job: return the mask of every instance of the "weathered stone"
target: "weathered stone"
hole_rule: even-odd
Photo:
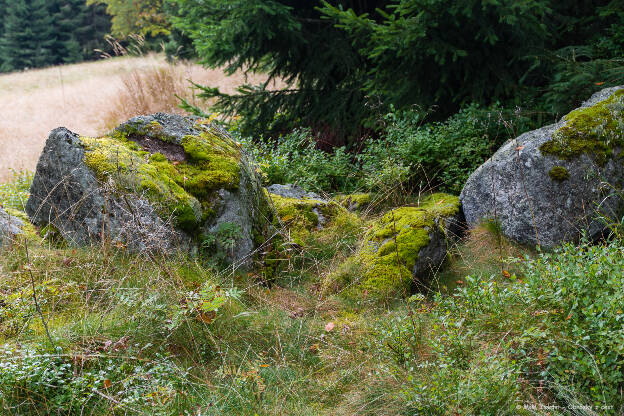
[[[33,223],[42,226],[50,224],[72,245],[86,245],[103,237],[126,245],[129,249],[166,251],[180,247],[189,249],[209,238],[215,251],[220,249],[220,232],[228,229],[226,257],[229,261],[246,263],[271,222],[272,213],[258,177],[246,153],[220,128],[197,118],[163,114],[134,117],[107,135],[97,138],[81,137],[63,128],[52,130],[38,164],[26,209]]]
[[[5,210],[0,207],[0,248],[5,248],[11,245],[16,235],[20,234],[24,225],[23,221],[17,217],[8,214]]]
[[[604,230],[605,224],[600,215],[619,220],[624,207],[620,193],[613,191],[621,188],[624,181],[624,168],[621,151],[624,144],[624,87],[616,87],[597,92],[578,109],[563,117],[559,122],[524,134],[508,142],[470,176],[460,196],[466,220],[472,226],[484,220],[496,220],[505,236],[520,243],[550,248],[564,241],[576,241],[584,231],[592,238],[598,238]]]
[[[311,192],[307,192],[298,186],[289,184],[285,185],[272,185],[267,187],[267,191],[276,210],[281,225],[285,226],[288,231],[291,240],[297,244],[304,245],[305,238],[313,231],[320,231],[334,217],[344,208],[335,202],[326,200],[316,194]]]
[[[302,199],[313,199],[321,201],[326,201],[317,194],[313,192],[308,192],[303,189],[297,185],[291,184],[273,184],[267,187],[267,191],[272,194],[277,195],[281,197],[287,198]]]
[[[342,291],[360,298],[364,294],[375,299],[385,299],[410,293],[412,285],[426,286],[429,282],[429,278],[439,270],[446,259],[448,247],[460,233],[462,221],[458,197],[439,193],[430,196],[415,207],[401,207],[390,211],[370,224],[370,230],[360,250],[333,273],[327,276],[324,283],[325,291],[332,292]],[[360,280],[354,281],[354,276]]]

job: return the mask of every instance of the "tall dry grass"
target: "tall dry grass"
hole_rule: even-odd
[[[115,105],[110,107],[102,118],[103,126],[107,129],[111,129],[124,120],[138,115],[158,112],[179,113],[185,113],[178,107],[179,99],[175,96],[187,98],[191,93],[189,88],[181,73],[172,66],[166,67],[156,67],[141,71],[135,70],[120,77],[123,87],[117,96]]]
[[[11,177],[10,169],[22,169],[33,170],[50,131],[56,127],[63,126],[81,135],[97,135],[105,132],[120,122],[134,115],[160,111],[179,112],[174,94],[193,98],[189,81],[219,87],[224,91],[233,92],[238,85],[247,81],[254,83],[264,80],[263,75],[251,75],[248,80],[241,72],[227,78],[221,70],[210,70],[194,64],[169,65],[161,55],[149,55],[140,57],[119,57],[99,61],[0,75],[0,182],[4,182]]]

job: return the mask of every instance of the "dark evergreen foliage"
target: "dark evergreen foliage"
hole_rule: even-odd
[[[57,50],[55,63],[70,63],[77,62],[87,59],[97,58],[94,49],[103,47],[105,35],[110,31],[111,23],[103,5],[97,5],[87,6],[84,0],[55,0],[52,12],[58,34]]]
[[[379,114],[392,106],[400,109],[418,105],[425,111],[434,105],[437,118],[447,117],[463,105],[472,102],[488,105],[497,101],[509,106],[522,105],[552,114],[568,111],[577,104],[574,97],[583,97],[602,87],[623,82],[624,12],[620,0],[420,0],[350,1],[240,0],[225,2],[217,0],[177,0],[178,18],[172,18],[174,25],[192,38],[197,53],[204,64],[215,67],[225,65],[230,73],[240,69],[268,71],[270,78],[286,79],[288,87],[279,91],[269,91],[267,85],[243,85],[235,95],[228,95],[204,86],[202,96],[217,99],[214,110],[243,116],[246,132],[280,131],[281,122],[311,126],[318,130],[329,129],[335,134],[354,137],[363,126],[374,127]]]
[[[4,34],[0,43],[0,53],[3,58],[2,69],[8,71],[25,68],[40,67],[52,61],[53,52],[52,47],[55,42],[51,16],[44,0],[12,0],[8,6],[4,24]]]
[[[10,71],[41,67],[63,63],[70,63],[97,58],[94,49],[105,47],[104,35],[110,31],[110,18],[106,15],[104,7],[99,5],[87,6],[83,0],[0,0],[1,9],[5,11],[0,32],[0,71]]]
[[[285,80],[288,86],[280,91],[270,91],[268,82],[261,85],[243,85],[236,96],[226,95],[215,89],[204,88],[203,97],[218,97],[217,111],[242,114],[247,132],[257,133],[271,126],[278,130],[290,128],[294,122],[309,125],[319,130],[330,129],[341,135],[353,133],[354,125],[358,127],[370,111],[365,92],[360,87],[368,66],[365,59],[333,21],[324,18],[318,8],[319,2],[300,0],[240,0],[225,2],[214,0],[179,0],[177,17],[172,18],[174,25],[193,39],[195,48],[202,62],[210,66],[225,66],[227,73],[233,73],[239,69],[268,72],[270,81],[277,78]],[[360,13],[374,12],[375,8],[385,6],[388,1],[346,0],[339,3]],[[283,117],[274,120],[278,114]]]

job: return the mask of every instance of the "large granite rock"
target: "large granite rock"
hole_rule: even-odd
[[[228,261],[246,263],[256,246],[260,243],[272,221],[272,213],[258,176],[245,152],[220,128],[197,118],[163,114],[136,117],[123,124],[109,134],[98,138],[82,137],[60,127],[51,132],[37,166],[26,210],[35,225],[55,227],[70,244],[81,246],[105,238],[124,244],[131,250],[147,250],[166,251],[179,247],[192,249],[200,244],[215,251],[223,251]]]
[[[606,227],[600,215],[619,220],[624,207],[620,192],[624,179],[624,167],[621,153],[624,142],[624,87],[616,87],[603,90],[595,94],[579,108],[565,116],[557,123],[524,134],[508,142],[470,176],[460,196],[465,217],[469,225],[474,225],[485,219],[496,220],[505,236],[520,243],[552,247],[564,241],[575,241],[584,231],[592,238],[599,237]]]

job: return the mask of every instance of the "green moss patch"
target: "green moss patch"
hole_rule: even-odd
[[[624,119],[623,115],[624,105],[624,90],[618,90],[608,98],[590,107],[577,109],[565,116],[566,124],[555,132],[552,139],[540,146],[540,151],[544,154],[556,156],[565,160],[569,160],[584,153],[592,155],[599,164],[604,164],[612,156],[614,147],[624,145]]]
[[[292,241],[302,246],[305,246],[305,240],[320,224],[319,213],[329,221],[340,212],[345,210],[334,202],[328,202],[312,199],[308,199],[288,198],[273,194],[269,194],[277,211],[278,216],[281,221],[288,229]]]
[[[240,150],[232,140],[212,130],[207,130],[196,136],[185,136],[180,143],[187,157],[185,161],[172,161],[160,153],[151,153],[142,149],[138,144],[128,138],[128,133],[116,131],[113,135],[96,138],[80,137],[85,150],[85,164],[92,169],[100,181],[106,182],[110,177],[119,191],[138,193],[144,193],[151,202],[159,209],[163,219],[174,218],[177,225],[188,232],[194,232],[199,224],[214,214],[215,191],[219,189],[235,189],[239,186],[240,172]]]
[[[561,182],[568,180],[570,176],[569,172],[565,167],[561,166],[555,166],[549,171],[549,175],[554,181]]]
[[[339,204],[348,209],[353,210],[360,210],[365,208],[371,204],[373,200],[371,193],[352,193],[354,194],[343,195],[339,195],[334,198]]]
[[[430,196],[415,207],[405,207],[397,208],[387,213],[379,219],[371,222],[369,232],[359,252],[348,259],[336,272],[329,275],[325,282],[325,290],[331,292],[344,291],[348,294],[360,297],[364,295],[379,299],[384,299],[408,293],[413,280],[412,271],[419,257],[419,251],[430,243],[429,234],[434,227],[439,227],[443,233],[445,219],[456,215],[459,210],[459,197],[438,193]]]

